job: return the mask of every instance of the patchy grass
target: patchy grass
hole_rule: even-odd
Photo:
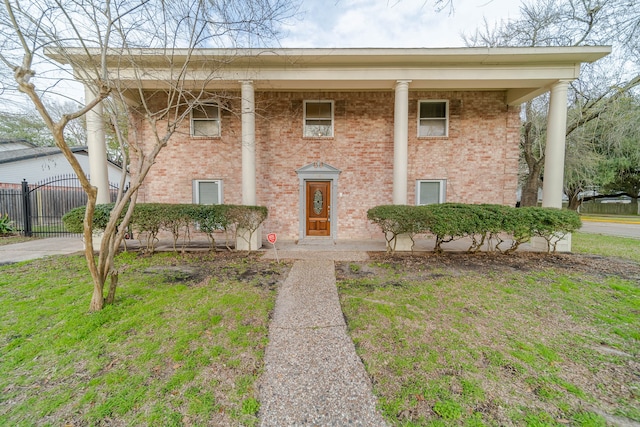
[[[254,425],[259,407],[254,382],[261,372],[269,317],[275,301],[275,286],[288,267],[234,254],[190,255],[157,254],[150,257],[140,257],[133,253],[120,254],[119,263],[129,265],[121,276],[117,303],[98,313],[88,313],[91,285],[83,257],[54,257],[0,268],[0,425]]]
[[[400,426],[455,425],[475,426],[504,425],[546,426],[551,425],[604,426],[615,416],[640,421],[640,286],[640,266],[604,258],[567,255],[518,254],[510,256],[495,254],[449,254],[383,257],[354,268],[353,263],[338,265],[338,284],[341,301],[351,336],[371,378],[383,413],[392,424]]]
[[[574,233],[572,236],[572,252],[579,253],[592,254],[610,257],[617,257],[640,262],[640,243],[637,239],[603,235],[599,234],[583,233]]]
[[[0,246],[12,244],[25,242],[38,239],[36,238],[38,237],[27,237],[19,235],[8,235],[4,236],[0,236]]]

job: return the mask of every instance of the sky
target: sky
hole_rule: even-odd
[[[299,13],[284,25],[279,43],[279,47],[292,48],[337,48],[360,47],[388,48],[393,47],[464,47],[464,42],[460,35],[463,31],[471,36],[478,27],[483,26],[485,18],[491,25],[501,20],[516,19],[519,15],[520,0],[451,0],[452,10],[448,5],[438,12],[434,8],[434,0],[298,0],[300,4]],[[0,93],[7,102],[0,106],[1,109],[13,109],[25,104],[25,96],[3,91],[0,83]],[[77,94],[76,98],[81,99],[84,94],[80,84],[69,83],[69,91]]]
[[[516,19],[519,15],[520,0],[452,0],[453,11],[447,6],[440,12],[434,11],[434,0],[302,0],[298,18],[284,28],[285,33],[280,42],[282,47],[325,47],[329,48],[344,47],[464,47],[464,42],[460,35],[463,31],[468,34],[474,33],[476,28],[484,26],[484,18],[491,24],[501,20]]]

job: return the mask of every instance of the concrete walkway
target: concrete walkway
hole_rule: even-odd
[[[376,408],[376,400],[373,395],[369,378],[351,340],[347,335],[346,328],[337,293],[334,261],[326,257],[328,253],[308,251],[304,253],[313,259],[296,260],[285,282],[279,290],[274,315],[269,331],[269,341],[265,356],[265,371],[259,383],[261,405],[260,418],[261,426],[305,426],[309,425],[336,426],[386,426],[385,422]],[[367,255],[360,252],[359,257]]]
[[[37,239],[25,242],[6,245],[0,245],[0,265],[4,265],[55,255],[65,255],[80,252],[84,250],[84,246],[81,238],[77,237],[59,237],[55,238]]]

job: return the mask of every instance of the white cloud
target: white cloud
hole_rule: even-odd
[[[447,8],[438,13],[433,8],[433,2],[428,0],[307,0],[302,3],[300,19],[292,26],[284,29],[289,32],[281,41],[282,47],[451,47],[464,45],[460,33],[464,31],[469,34],[482,25],[484,17],[491,23],[501,19],[513,19],[519,15],[519,3],[513,0],[453,0],[455,11],[450,14]]]

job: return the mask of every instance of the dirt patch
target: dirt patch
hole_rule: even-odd
[[[361,278],[374,276],[384,270],[392,270],[408,279],[424,277],[433,278],[477,272],[485,274],[492,271],[497,272],[527,272],[548,269],[588,273],[600,277],[614,275],[626,280],[632,280],[640,282],[640,264],[622,259],[594,255],[572,254],[519,253],[511,254],[489,253],[484,252],[475,254],[448,252],[442,254],[426,253],[388,255],[380,252],[371,252],[370,256],[371,260],[366,263],[338,263],[336,269],[339,279]]]
[[[271,290],[275,289],[282,280],[291,263],[287,262],[276,263],[271,260],[263,260],[259,255],[236,252],[223,251],[214,253],[194,253],[176,254],[166,259],[162,265],[155,265],[141,270],[142,274],[158,277],[163,283],[185,284],[189,286],[202,286],[211,279],[222,280],[232,280],[253,285]],[[138,257],[144,258],[150,255],[140,252]]]

